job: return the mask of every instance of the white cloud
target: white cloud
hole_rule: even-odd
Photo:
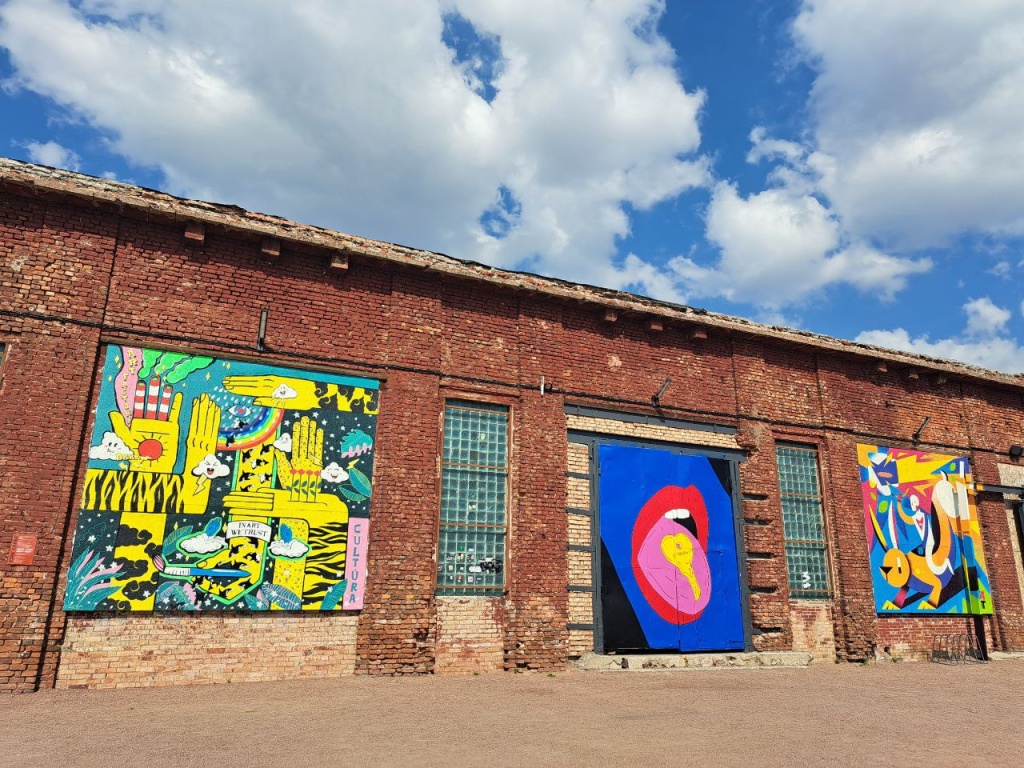
[[[111,431],[107,431],[103,434],[100,445],[90,446],[89,451],[89,458],[95,460],[120,460],[132,457],[132,452],[120,437]]]
[[[271,393],[271,397],[275,399],[293,399],[297,397],[297,391],[289,385],[282,383]]]
[[[61,168],[73,171],[79,171],[81,164],[80,157],[73,151],[54,141],[49,141],[42,143],[31,141],[24,145],[32,162],[56,168]]]
[[[803,58],[817,71],[809,105],[810,120],[799,141],[777,139],[760,126],[751,131],[748,163],[769,162],[767,189],[743,195],[724,182],[717,185],[706,215],[706,238],[720,249],[721,259],[710,266],[679,257],[674,264],[679,278],[694,296],[723,296],[773,310],[817,296],[828,286],[844,282],[887,300],[904,288],[909,277],[930,270],[931,260],[911,257],[917,248],[946,244],[959,235],[977,233],[999,237],[1024,233],[1024,85],[1024,4],[1009,1],[937,4],[921,0],[893,3],[883,0],[804,0],[792,32]],[[1009,265],[996,263],[993,273],[1005,277]]]
[[[839,219],[810,190],[809,175],[802,169],[785,165],[778,170],[792,172],[778,174],[782,184],[743,198],[732,185],[723,182],[716,185],[706,217],[706,237],[721,250],[721,258],[713,267],[703,266],[686,257],[675,258],[670,266],[696,296],[722,296],[773,310],[797,303],[831,285],[845,282],[888,300],[904,287],[909,276],[929,270],[930,261],[895,258],[863,243],[847,243]],[[756,141],[753,157],[766,157]]]
[[[341,2],[322,0],[286,5],[268,0],[212,4],[193,0],[9,0],[0,7],[0,43],[9,49],[17,84],[51,98],[111,137],[111,148],[140,164],[160,167],[176,194],[232,202],[355,233],[445,251],[454,255],[622,288],[637,276],[612,265],[616,239],[630,233],[628,206],[643,209],[709,180],[707,166],[697,154],[702,93],[685,91],[677,77],[671,48],[655,31],[663,0],[636,0],[493,3],[480,0]],[[446,15],[458,12],[501,54],[490,83],[480,52],[461,63],[442,40]]]
[[[336,462],[330,462],[321,472],[321,478],[326,481],[332,483],[338,483],[343,482],[349,478],[349,473]]]
[[[1012,269],[1011,264],[1007,261],[1003,260],[996,263],[991,269],[986,272],[1002,279],[1009,279]]]
[[[987,297],[969,300],[963,307],[968,317],[965,333],[971,337],[997,335],[1005,330],[1011,315],[1010,311],[996,305]]]
[[[964,330],[959,336],[932,341],[927,334],[914,338],[903,328],[888,330],[871,330],[860,333],[855,340],[859,342],[935,357],[966,361],[986,368],[1012,373],[1024,373],[1024,349],[1016,339],[1004,335],[1011,312],[997,306],[986,297],[969,301],[962,307],[968,318]]]
[[[990,0],[970,3],[894,2],[887,0],[806,0],[794,26],[794,37],[817,73],[810,103],[814,149],[828,159],[820,184],[833,209],[854,237],[882,238],[893,248],[941,244],[963,232],[1024,233],[1024,66],[1024,5],[1016,0]]]
[[[285,453],[290,453],[293,447],[292,438],[290,433],[283,433],[273,442],[273,447]]]
[[[207,554],[221,550],[227,546],[226,540],[222,537],[218,536],[212,536],[205,533],[202,533],[197,535],[189,537],[181,541],[178,546],[182,550],[188,553],[195,554]]]
[[[270,545],[271,554],[275,556],[294,559],[304,556],[309,550],[309,546],[297,539],[292,539],[287,542],[281,539],[275,539]]]
[[[231,468],[219,460],[215,454],[208,454],[190,471],[194,476],[211,479],[225,477],[230,474]]]

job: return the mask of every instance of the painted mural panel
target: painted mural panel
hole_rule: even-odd
[[[863,444],[858,449],[866,531],[877,612],[885,614],[991,614],[993,609],[990,585],[975,506],[970,491],[972,480],[968,458]]]
[[[66,611],[235,610],[341,610],[362,608],[379,388],[378,381],[133,347],[108,347],[64,602]]]
[[[665,450],[614,445],[599,446],[600,476],[600,519],[603,638],[606,651],[645,649],[673,649],[687,651],[743,649],[745,638],[729,462],[700,455],[681,455]]]

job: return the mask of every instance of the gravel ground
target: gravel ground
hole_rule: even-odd
[[[856,665],[813,665],[807,669],[762,669],[539,674],[466,677],[367,678],[109,691],[51,691],[0,698],[0,766],[111,766],[178,767],[401,765],[410,766],[539,766],[602,765],[640,767],[697,765],[813,766],[1024,765],[1020,723],[1024,714],[1024,660],[956,667],[927,663]]]

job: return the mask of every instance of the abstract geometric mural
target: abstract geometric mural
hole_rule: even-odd
[[[745,642],[744,621],[728,461],[644,447],[601,445],[598,453],[600,465],[600,520],[603,636],[605,650],[672,649],[686,651],[743,649]]]
[[[969,490],[972,480],[968,458],[871,445],[858,445],[862,493],[876,608],[879,613],[993,614],[992,598],[976,510]]]
[[[236,610],[329,610],[361,608],[363,600],[378,393],[378,381],[133,347],[108,347],[64,602],[66,611]]]

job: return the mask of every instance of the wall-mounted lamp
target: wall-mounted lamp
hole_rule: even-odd
[[[671,379],[667,376],[657,392],[652,396],[652,401],[655,407],[660,407],[660,399],[667,389],[671,383]]]
[[[930,416],[926,416],[917,430],[912,436],[912,440],[915,444],[919,442],[922,434],[924,430],[930,422]]]
[[[262,352],[266,349],[265,344],[265,340],[268,315],[268,309],[265,308],[261,310],[260,315],[258,330],[257,345],[258,351]]]
[[[1015,444],[1010,447],[1009,452],[1009,456],[1014,459],[1020,459],[1024,454],[1024,446]]]

